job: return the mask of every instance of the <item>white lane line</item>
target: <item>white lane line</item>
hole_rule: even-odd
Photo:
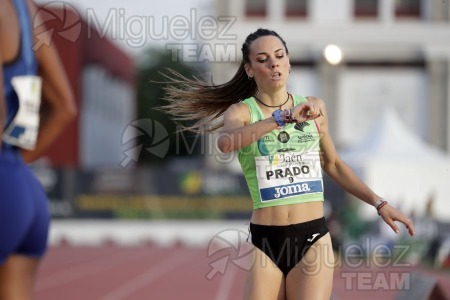
[[[227,269],[227,270],[223,276],[219,286],[218,291],[215,298],[217,300],[226,300],[230,299],[229,296],[231,290],[233,286],[233,283],[237,273],[238,268],[233,265],[230,264]]]
[[[153,265],[149,270],[133,278],[101,298],[100,300],[119,300],[124,299],[131,294],[147,286],[148,284],[170,272],[176,268],[180,265],[190,260],[196,253],[191,253],[190,255],[186,255],[185,250],[179,250],[174,253],[157,264]]]
[[[133,262],[133,261],[140,260],[144,257],[154,254],[154,252],[163,251],[160,249],[153,248],[146,251],[142,251],[141,255],[131,255],[123,256],[116,253],[100,259],[98,259],[93,262],[90,260],[64,270],[53,274],[38,280],[35,290],[37,292],[41,292],[45,290],[69,283],[97,273],[103,272],[121,265]]]

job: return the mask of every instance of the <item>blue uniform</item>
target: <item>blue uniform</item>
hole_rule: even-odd
[[[47,246],[47,238],[50,218],[48,208],[47,197],[42,187],[29,168],[23,161],[16,147],[3,142],[0,154],[0,265],[4,262],[10,254],[19,254],[39,258],[44,254]],[[5,129],[17,112],[19,103],[17,96],[11,84],[11,78],[20,75],[37,75],[37,63],[32,46],[33,38],[29,12],[27,7],[26,0],[12,0],[18,16],[21,31],[20,48],[19,54],[14,60],[3,65],[3,80],[4,96],[7,112],[6,124],[2,124]]]

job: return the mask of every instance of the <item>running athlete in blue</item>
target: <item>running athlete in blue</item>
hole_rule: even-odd
[[[22,0],[2,0],[0,4],[0,57],[2,64],[0,71],[0,125],[2,126],[0,142],[0,299],[31,299],[33,285],[38,264],[45,252],[49,225],[49,215],[46,194],[39,183],[26,164],[38,158],[74,117],[76,113],[73,97],[70,86],[55,50],[51,47],[45,46],[33,50],[35,32],[34,34],[32,26],[37,9],[32,1]],[[41,83],[43,100],[46,108],[46,115],[39,118],[40,108]]]

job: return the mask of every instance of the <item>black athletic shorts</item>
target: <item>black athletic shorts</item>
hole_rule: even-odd
[[[296,266],[301,260],[311,246],[322,237],[328,233],[325,217],[321,218],[301,223],[283,226],[279,226],[261,225],[250,223],[251,240],[254,246],[255,246],[266,254],[277,266],[283,273],[286,276],[292,268]]]

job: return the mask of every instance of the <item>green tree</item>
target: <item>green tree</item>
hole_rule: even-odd
[[[201,143],[200,140],[203,137],[196,137],[194,134],[185,132],[177,132],[177,125],[164,112],[157,109],[167,103],[163,100],[164,95],[163,84],[159,83],[166,81],[161,72],[167,74],[167,68],[172,69],[189,78],[202,69],[193,65],[189,65],[172,56],[172,52],[158,49],[151,48],[144,52],[139,62],[137,68],[137,81],[138,119],[144,119],[153,120],[159,123],[167,130],[169,143],[169,148],[166,154],[163,158],[143,150],[155,143],[153,137],[148,135],[140,135],[138,144],[142,145],[142,150],[140,153],[139,162],[148,163],[157,163],[169,158],[197,153]]]

